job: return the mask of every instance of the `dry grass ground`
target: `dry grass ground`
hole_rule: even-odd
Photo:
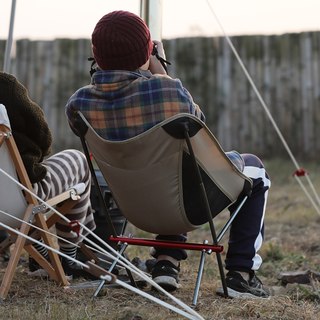
[[[304,285],[292,284],[285,287],[281,285],[277,277],[280,272],[287,271],[310,270],[320,272],[320,259],[319,230],[320,218],[291,174],[295,169],[290,162],[272,160],[265,163],[272,179],[272,186],[269,199],[266,218],[265,240],[261,253],[265,261],[258,274],[265,284],[272,288],[274,295],[270,300],[256,300],[240,301],[220,298],[215,295],[215,290],[220,284],[214,254],[208,257],[197,310],[205,319],[279,319],[283,320],[300,319],[320,320],[320,284],[314,280],[311,285]],[[94,289],[67,291],[47,280],[31,279],[26,275],[26,264],[21,263],[15,276],[13,284],[8,297],[0,306],[0,319],[73,319],[117,319],[121,320],[174,319],[183,319],[177,315],[124,289],[103,289],[103,296],[93,300],[92,296]],[[190,253],[190,257],[182,266],[181,280],[182,288],[174,295],[187,304],[191,304],[195,275],[197,268],[197,253]],[[315,185],[316,190],[320,191],[320,164],[310,163],[304,164],[309,171],[311,179]],[[131,248],[128,252],[130,257],[139,256],[143,258],[148,257],[148,249]],[[204,228],[199,232],[195,232],[190,235],[190,241],[208,237],[208,230]],[[146,287],[145,291],[150,292],[150,288]],[[153,292],[157,297],[162,296]]]

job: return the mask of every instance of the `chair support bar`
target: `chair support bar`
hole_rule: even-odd
[[[249,196],[245,196],[238,207],[237,208],[232,214],[225,225],[220,232],[217,237],[217,242],[219,243],[226,232],[231,225],[233,221],[236,217],[238,213],[244,204],[248,197]]]
[[[102,192],[98,181],[91,161],[89,152],[85,139],[84,135],[81,132],[80,136],[80,139],[82,146],[91,174],[92,179],[97,189],[98,193],[97,192],[98,197],[103,209],[105,210],[106,214],[107,225],[107,229],[106,231],[111,235],[116,234],[116,232],[110,216],[110,214],[106,204],[103,198]],[[81,119],[80,115],[78,119]]]
[[[219,253],[223,252],[223,246],[219,245],[202,244],[196,243],[186,243],[174,241],[165,241],[149,239],[145,239],[128,237],[116,237],[112,236],[109,238],[111,242],[112,241],[134,245],[145,246],[150,246],[166,248],[176,248],[188,250],[206,251],[208,253],[215,252],[219,252]]]

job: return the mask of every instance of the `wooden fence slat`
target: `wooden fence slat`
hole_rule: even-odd
[[[224,37],[195,37],[164,40],[167,58],[172,64],[169,68],[169,75],[179,78],[205,113],[209,127],[217,137],[225,150],[235,149],[241,152],[252,152],[262,157],[287,156],[286,151],[227,43]],[[320,149],[320,64],[320,32],[306,32],[304,33],[264,36],[236,36],[231,39],[289,146],[296,156],[305,159],[317,159]],[[90,82],[89,71],[91,63],[86,60],[91,54],[91,45],[89,39],[57,39],[50,41],[33,41],[26,39],[16,40],[15,55],[11,64],[11,71],[28,89],[33,100],[40,104],[43,108],[54,136],[54,151],[72,147],[80,148],[78,138],[72,134],[65,116],[65,104],[73,92]],[[0,63],[3,64],[5,44],[5,40],[0,40]]]

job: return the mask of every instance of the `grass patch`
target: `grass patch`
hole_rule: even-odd
[[[287,320],[316,320],[320,319],[319,283],[314,281],[309,285],[300,285],[294,284],[283,287],[279,284],[278,274],[283,271],[312,270],[320,272],[320,257],[319,230],[320,218],[291,174],[295,169],[290,162],[276,159],[271,161],[264,161],[272,180],[272,186],[269,193],[265,223],[265,241],[260,253],[264,261],[258,275],[276,294],[269,300],[253,300],[241,302],[217,297],[214,292],[220,285],[219,275],[214,254],[207,256],[206,268],[204,273],[197,310],[205,319],[213,319],[238,320],[242,319]],[[103,289],[103,296],[92,300],[94,289],[79,290],[74,292],[65,290],[52,282],[44,280],[31,280],[26,274],[26,264],[21,263],[17,271],[7,300],[0,304],[0,319],[12,319],[39,320],[46,319],[55,320],[68,319],[72,320],[85,319],[144,320],[183,319],[174,313],[124,289]],[[182,288],[173,295],[190,305],[191,302],[199,258],[199,252],[190,252],[188,260],[181,264],[181,278]],[[316,190],[320,190],[320,162],[303,164],[310,173],[310,177],[315,186]],[[209,226],[203,226],[197,231],[190,233],[189,241],[201,241],[205,239],[210,240]],[[138,256],[143,259],[149,258],[149,248],[143,248],[132,246],[127,250],[127,255],[131,258]],[[224,213],[215,219],[218,230],[229,213]],[[129,231],[140,237],[151,237],[147,233],[139,231],[130,226]],[[222,242],[227,249],[227,235]],[[145,290],[162,298],[147,287]],[[2,265],[1,271],[2,275],[6,265]],[[223,252],[222,259],[226,258]]]

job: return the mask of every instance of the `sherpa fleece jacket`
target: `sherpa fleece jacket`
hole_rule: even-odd
[[[51,150],[52,136],[42,110],[39,105],[32,101],[28,95],[27,89],[13,76],[4,72],[0,72],[0,103],[6,107],[10,122],[13,135],[25,166],[31,182],[34,183],[38,182],[44,178],[46,174],[46,169],[41,163],[45,156],[49,155]]]

